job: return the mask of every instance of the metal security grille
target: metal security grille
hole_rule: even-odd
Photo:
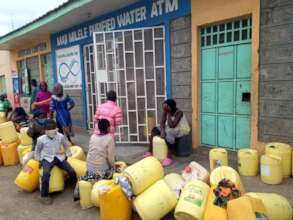
[[[88,122],[88,126],[91,130],[94,126],[94,122],[93,118],[97,106],[96,79],[95,71],[94,66],[94,58],[93,45],[91,44],[89,45],[84,46],[84,62],[86,77],[86,85],[87,97],[87,101],[88,109],[87,107]]]
[[[165,52],[164,27],[159,26],[146,28],[94,33],[94,44],[96,79],[91,79],[96,82],[95,94],[92,86],[92,96],[96,96],[98,103],[103,103],[106,99],[106,92],[114,89],[117,93],[119,106],[123,109],[123,122],[117,131],[116,140],[119,143],[147,143],[149,131],[158,121],[162,113],[161,103],[165,100],[166,95],[165,76]]]
[[[241,20],[231,21],[224,23],[214,25],[205,27],[204,26],[201,30],[201,47],[208,47],[212,46],[230,44],[233,42],[241,42],[249,40],[251,40],[252,31],[251,30],[252,23],[251,18],[245,18]]]

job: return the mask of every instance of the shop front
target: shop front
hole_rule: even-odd
[[[30,80],[35,79],[38,83],[41,81],[46,81],[48,84],[49,90],[53,90],[54,80],[52,73],[51,58],[51,49],[50,42],[49,38],[46,39],[38,40],[33,43],[22,48],[17,48],[14,52],[16,56],[17,71],[18,75],[19,85],[19,93],[21,97],[21,103],[28,111],[30,102],[29,97],[31,93],[31,85]]]
[[[116,137],[118,143],[144,143],[148,142],[147,134],[151,127],[158,123],[162,113],[162,104],[166,97],[173,97],[175,91],[172,91],[172,75],[176,71],[171,64],[174,56],[171,43],[173,39],[173,23],[180,25],[185,18],[190,18],[191,4],[189,0],[164,0],[162,1],[142,1],[117,10],[108,14],[99,16],[94,19],[60,32],[55,33],[51,36],[52,48],[52,60],[55,79],[63,85],[67,93],[74,97],[77,105],[73,112],[73,123],[77,126],[89,129],[94,127],[94,116],[97,106],[105,101],[107,91],[114,89],[117,93],[119,106],[123,109],[123,123],[118,129]]]

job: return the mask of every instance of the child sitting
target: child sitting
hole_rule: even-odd
[[[52,199],[49,195],[49,187],[50,173],[52,169],[55,165],[64,170],[68,173],[70,182],[75,184],[76,180],[76,173],[67,161],[67,156],[70,156],[72,154],[68,148],[65,136],[57,132],[57,126],[54,120],[51,119],[47,121],[45,128],[45,134],[38,138],[37,143],[35,150],[35,159],[40,161],[41,165],[43,169],[43,175],[41,181],[41,194],[40,201],[45,204],[52,204]],[[62,144],[64,146],[65,154],[62,148]]]
[[[27,134],[33,139],[32,147],[33,152],[37,143],[37,139],[41,136],[45,134],[45,127],[47,120],[47,119],[40,109],[38,108],[37,108],[32,111],[33,117],[34,118],[30,120],[29,130],[28,128]]]
[[[110,169],[115,167],[115,143],[113,137],[109,132],[110,124],[108,120],[106,119],[99,119],[98,122],[98,128],[100,132],[99,134],[93,134],[90,139],[89,148],[89,150],[87,156],[87,165],[88,175],[95,175],[102,179],[106,177]]]

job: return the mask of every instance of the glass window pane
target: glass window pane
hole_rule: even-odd
[[[131,110],[135,110],[136,108],[136,102],[135,87],[135,83],[134,83],[130,82],[132,83],[127,83],[127,87],[128,103],[128,109]]]
[[[125,78],[124,71],[122,70],[120,71],[119,72],[119,78],[118,82],[119,80],[118,89],[118,93],[120,96],[124,96],[126,95],[125,90]]]
[[[239,35],[239,31],[235,31],[234,34],[234,41],[239,41],[240,36]]]
[[[128,119],[127,114],[127,107],[126,98],[120,98],[120,106],[122,110],[123,108],[123,121],[122,125],[127,125],[128,121],[127,123],[127,117]]]
[[[244,29],[243,31],[242,29],[242,40],[247,40],[248,37],[247,34],[248,36],[247,29]]]
[[[137,133],[137,125],[136,112],[129,112],[129,122],[130,134],[134,134]]]
[[[124,68],[124,57],[123,44],[116,44],[116,59],[117,67],[120,68]]]
[[[96,41],[97,43],[101,43],[104,42],[104,38],[103,34],[96,34]]]
[[[146,112],[145,105],[145,99],[143,98],[137,98],[138,116],[138,123],[141,124],[142,124],[146,123],[146,119],[145,116],[146,118],[145,110]]]
[[[107,63],[108,71],[112,71],[113,69],[113,55],[112,54],[108,54],[107,57]]]
[[[148,135],[146,132],[146,127],[142,126],[140,126],[139,129],[139,141],[147,141]]]
[[[147,97],[147,108],[155,108],[155,91],[154,82],[150,81],[148,81],[147,83],[146,81]]]
[[[157,95],[164,95],[165,93],[165,82],[164,78],[165,80],[164,73],[164,68],[157,68],[156,71],[156,85]]]
[[[144,89],[145,91],[144,81],[145,83],[144,78],[144,71],[141,69],[137,69],[136,72],[136,77],[137,95],[140,96],[145,96],[145,92]]]
[[[125,41],[125,50],[128,51],[133,51],[133,42],[132,35],[132,31],[127,31],[124,33]]]
[[[134,33],[134,39],[137,40],[142,40],[142,31],[140,30],[135,30]]]
[[[155,65],[158,66],[163,66],[164,64],[164,45],[163,40],[156,40],[155,43]]]
[[[134,80],[134,71],[133,64],[134,66],[133,59],[133,54],[131,53],[126,53],[126,72],[127,80]]]
[[[135,59],[136,67],[143,67],[143,47],[142,42],[136,42],[135,45]]]
[[[120,32],[115,32],[115,38],[116,42],[122,42],[123,40],[122,33]]]
[[[206,45],[209,46],[211,45],[211,36],[209,34],[206,39],[207,40]]]
[[[153,48],[153,40],[152,29],[145,29],[144,32],[144,42],[145,50],[152,50]]]
[[[151,52],[146,52],[145,55],[145,63],[146,75],[146,79],[153,79],[154,77],[154,72],[153,57],[153,53]]]
[[[163,29],[161,28],[155,28],[154,32],[155,38],[162,38],[163,36]]]
[[[121,141],[125,141],[124,142],[128,141],[128,128],[127,127],[124,127],[120,128]]]

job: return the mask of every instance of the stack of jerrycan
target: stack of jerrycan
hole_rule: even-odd
[[[133,192],[136,197],[133,202],[134,207],[137,212],[142,219],[147,220],[160,219],[164,217],[169,212],[174,209],[177,203],[177,197],[175,193],[168,185],[163,179],[164,175],[164,170],[159,160],[154,157],[148,157],[128,167],[124,170],[123,175],[127,177],[132,187]]]
[[[2,139],[1,148],[1,152],[4,166],[12,165],[15,165],[19,163],[19,158],[17,152],[17,146],[19,145],[19,141],[17,133],[13,123],[10,121],[8,122],[7,122],[0,124],[0,136]]]
[[[28,130],[28,128],[26,127],[21,129],[19,134],[20,144],[17,148],[17,150],[19,158],[21,164],[24,165],[23,160],[23,158],[24,156],[32,151],[32,138],[28,136],[27,132]]]

